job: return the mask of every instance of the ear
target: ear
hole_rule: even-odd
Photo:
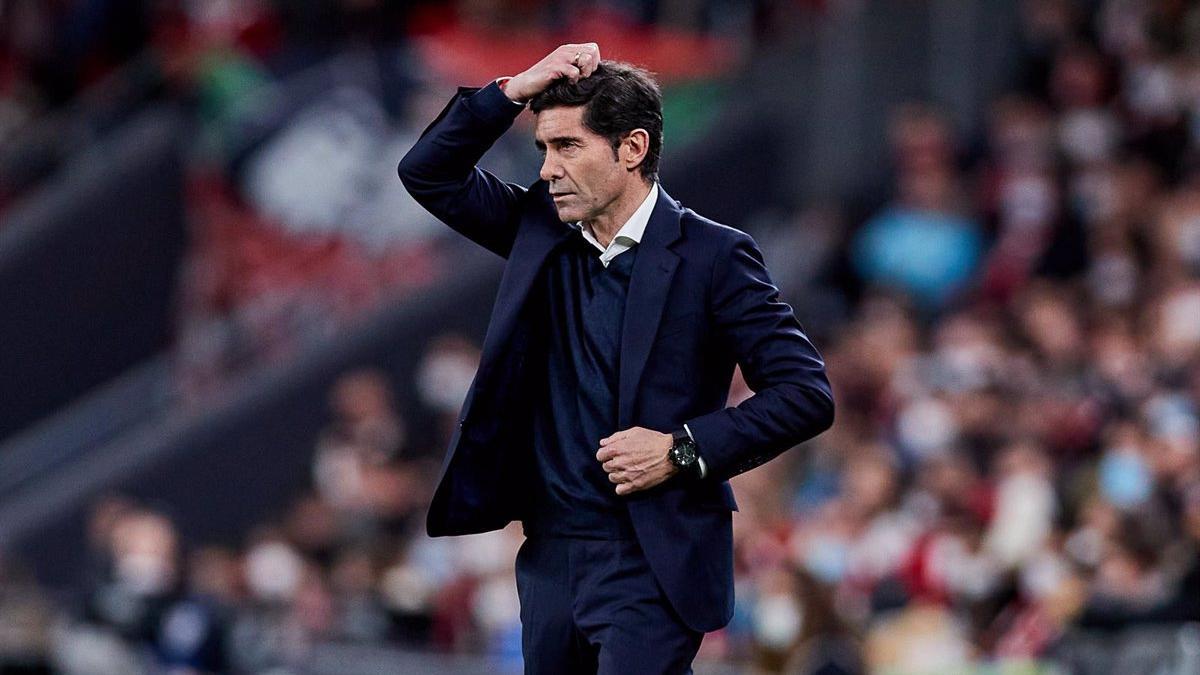
[[[649,133],[640,127],[625,134],[620,143],[618,154],[618,158],[624,168],[629,171],[635,171],[645,159],[648,152],[649,142]]]

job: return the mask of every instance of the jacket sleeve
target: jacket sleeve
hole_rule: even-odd
[[[780,292],[769,277],[760,249],[751,236],[740,232],[719,256],[713,270],[711,310],[721,343],[732,350],[749,387],[756,393],[735,407],[729,407],[686,421],[707,464],[707,480],[722,481],[765,463],[790,448],[821,433],[832,425],[834,414],[833,396],[822,358],[803,331],[790,306],[780,298]]]
[[[397,169],[400,180],[414,199],[436,217],[458,232],[505,259],[510,253],[519,222],[520,205],[526,193],[524,186],[506,182],[476,165],[480,158],[511,126],[524,107],[507,98],[494,81],[484,88],[462,87],[401,160]]]

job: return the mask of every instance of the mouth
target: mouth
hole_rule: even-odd
[[[551,197],[556,200],[560,198],[573,195],[575,193],[569,192],[565,192],[561,193],[551,193]]]

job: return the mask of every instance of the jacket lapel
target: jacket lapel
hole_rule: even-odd
[[[657,200],[640,243],[632,271],[625,307],[622,329],[619,368],[618,415],[618,430],[628,429],[631,423],[635,395],[659,324],[679,258],[668,246],[680,237],[680,218],[682,210],[676,201],[668,195],[660,183]]]
[[[668,195],[660,183],[657,200],[640,243],[632,271],[623,320],[619,364],[618,429],[626,429],[631,425],[634,399],[663,311],[680,257],[667,247],[680,237],[680,218],[682,210],[676,201]],[[480,371],[484,375],[509,339],[519,312],[548,254],[575,230],[555,218],[552,205],[547,213],[535,215],[530,227],[522,228],[516,239],[498,289],[494,312],[482,347]]]

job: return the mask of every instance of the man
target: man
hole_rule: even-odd
[[[516,560],[526,673],[687,673],[705,632],[727,625],[733,610],[731,511],[737,508],[727,481],[830,427],[834,406],[822,359],[769,278],[757,245],[749,235],[701,217],[669,197],[656,178],[662,139],[661,93],[643,70],[601,59],[596,43],[563,45],[524,72],[479,88],[462,88],[398,165],[400,178],[413,197],[452,228],[507,260],[475,378],[465,402],[426,521],[430,536],[482,533],[521,519],[526,536]],[[527,188],[509,183],[474,165],[527,105],[536,113],[535,144],[546,154],[538,180]],[[735,362],[756,394],[734,408],[724,408]]]

